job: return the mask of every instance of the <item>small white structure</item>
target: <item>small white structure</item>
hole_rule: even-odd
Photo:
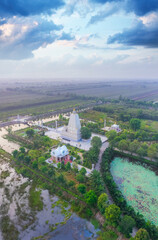
[[[51,154],[51,158],[52,162],[54,160],[57,162],[67,161],[65,162],[70,161],[69,151],[68,150],[66,146],[64,145],[62,146],[61,147],[59,146],[58,148],[54,149],[52,149]]]
[[[66,125],[63,129],[62,134],[62,138],[67,140],[80,141],[81,139],[81,126],[79,117],[75,110],[74,110],[70,116],[69,122],[67,127]]]
[[[119,125],[115,124],[113,124],[110,129],[111,130],[115,130],[117,132],[121,132],[121,128],[120,130]]]

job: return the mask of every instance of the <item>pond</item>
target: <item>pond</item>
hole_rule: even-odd
[[[128,159],[124,159],[116,157],[111,163],[111,167],[110,170],[115,182],[125,198],[128,204],[134,208],[136,212],[138,212],[144,216],[145,220],[149,220],[153,223],[158,226],[158,176],[156,176],[155,172],[147,168],[132,162],[128,161]]]

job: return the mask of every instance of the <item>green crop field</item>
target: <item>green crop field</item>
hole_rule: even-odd
[[[116,81],[99,81],[101,82],[73,81],[71,80],[66,82],[62,81],[57,82],[57,81],[30,81],[28,82],[11,80],[13,81],[4,81],[0,80],[0,120],[6,120],[8,117],[18,115],[16,114],[25,115],[31,114],[35,115],[47,112],[54,110],[77,106],[89,103],[94,101],[94,97],[109,99],[117,99],[121,95],[132,99],[149,100],[155,101],[158,100],[158,83],[154,82],[144,82],[130,81],[126,82]],[[99,118],[105,118],[106,116],[100,116],[92,115],[88,117],[90,117],[92,121],[99,120]],[[83,97],[91,97],[91,99],[87,100]],[[76,95],[82,96],[79,99]]]

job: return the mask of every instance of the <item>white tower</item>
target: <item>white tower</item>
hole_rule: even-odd
[[[68,126],[64,127],[64,129],[62,133],[62,138],[69,139],[67,140],[80,141],[81,139],[81,126],[79,117],[75,110],[73,110],[72,115],[71,113],[69,121]]]

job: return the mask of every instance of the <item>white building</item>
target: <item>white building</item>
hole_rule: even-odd
[[[68,126],[65,126],[62,131],[62,138],[68,140],[76,141],[80,141],[81,139],[81,126],[79,117],[75,110],[74,110],[70,116],[70,117],[69,121]]]
[[[56,162],[60,162],[65,161],[65,162],[70,161],[69,151],[68,150],[66,146],[64,145],[60,147],[60,145],[58,148],[54,149],[52,149],[51,154],[51,158],[52,162],[54,159]]]
[[[119,126],[120,125],[114,124],[110,127],[110,130],[114,130],[118,132],[121,132],[121,130]]]

